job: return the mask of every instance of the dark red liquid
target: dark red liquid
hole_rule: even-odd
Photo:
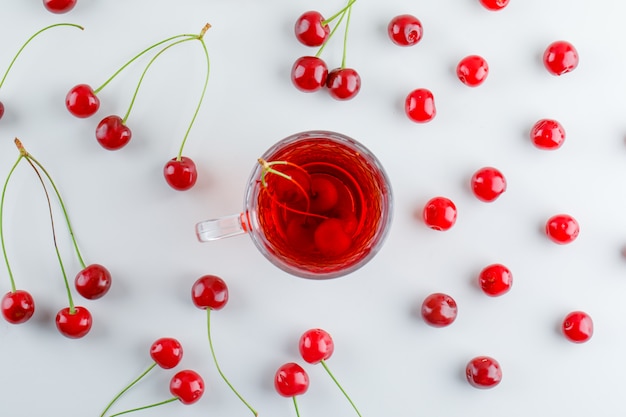
[[[384,176],[369,156],[340,143],[324,138],[314,138],[298,141],[279,150],[270,156],[267,161],[271,169],[279,172],[267,171],[262,178],[258,198],[257,216],[271,253],[283,262],[315,274],[329,274],[349,268],[369,256],[374,244],[379,240],[388,219],[388,200],[390,196]]]

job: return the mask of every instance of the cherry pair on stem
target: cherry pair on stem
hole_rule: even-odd
[[[197,181],[197,169],[193,160],[183,155],[184,148],[191,130],[194,124],[204,99],[209,79],[210,63],[208,51],[203,38],[210,25],[206,24],[199,34],[182,34],[170,37],[154,44],[144,49],[128,61],[121,67],[99,87],[95,89],[86,84],[78,84],[69,91],[66,97],[66,106],[69,112],[78,118],[86,118],[92,116],[99,110],[100,102],[98,95],[107,85],[132,63],[155,48],[162,47],[150,60],[144,69],[136,86],[130,103],[124,116],[110,115],[103,118],[96,127],[96,139],[101,146],[108,150],[119,150],[128,144],[132,136],[132,131],[126,124],[132,110],[140,88],[148,71],[156,60],[169,49],[186,42],[196,40],[200,42],[206,61],[206,73],[201,94],[190,122],[182,140],[177,156],[168,161],[164,166],[163,173],[166,181],[173,189],[181,191],[191,189]]]
[[[304,13],[297,19],[294,30],[297,39],[306,46],[320,46],[315,56],[303,56],[297,59],[291,68],[291,81],[298,90],[305,92],[314,92],[326,87],[331,96],[338,100],[348,100],[354,98],[360,90],[361,84],[361,78],[356,70],[346,66],[348,30],[353,5],[356,0],[349,0],[346,6],[326,20],[318,11],[308,11]],[[319,58],[328,43],[342,23],[346,18],[343,45],[343,49],[341,66],[330,71],[325,61]],[[331,30],[329,24],[338,18],[336,25]]]
[[[177,339],[169,337],[163,337],[153,342],[150,349],[150,353],[153,363],[142,373],[117,394],[107,405],[99,417],[104,417],[109,410],[121,397],[154,369],[158,366],[163,369],[167,370],[172,369],[178,365],[182,359],[183,355],[183,349],[181,344]],[[163,405],[177,400],[186,405],[192,404],[196,402],[202,397],[205,387],[204,381],[198,373],[192,370],[187,369],[177,372],[170,380],[170,392],[174,397],[159,402],[127,410],[110,415],[109,417],[114,417]]]
[[[35,311],[35,304],[32,295],[23,289],[18,291],[7,254],[3,226],[4,205],[7,187],[16,168],[22,160],[26,160],[36,174],[43,188],[47,202],[50,216],[54,246],[63,277],[69,306],[60,310],[55,318],[56,325],[61,334],[70,338],[80,338],[84,336],[90,331],[92,324],[92,318],[90,312],[85,307],[75,306],[63,261],[58,247],[53,213],[50,196],[44,177],[44,175],[52,187],[61,207],[68,230],[72,241],[75,253],[82,267],[75,279],[76,290],[84,297],[92,300],[100,298],[108,292],[111,285],[111,276],[108,270],[101,265],[97,264],[86,265],[77,244],[67,210],[57,186],[48,172],[41,163],[25,150],[20,140],[16,138],[15,143],[19,151],[19,156],[10,171],[5,181],[0,199],[0,242],[11,285],[11,290],[3,296],[0,306],[4,319],[13,324],[19,324],[28,321],[33,315]]]
[[[314,328],[308,330],[301,335],[299,342],[299,352],[304,361],[310,364],[321,364],[325,370],[349,402],[356,413],[360,417],[362,416],[354,403],[330,370],[326,362],[332,355],[334,351],[334,342],[330,334],[325,330],[318,328]],[[304,394],[308,390],[309,384],[309,378],[307,372],[298,364],[294,362],[290,362],[281,366],[275,374],[274,381],[274,385],[277,392],[284,397],[292,397],[297,416],[300,417],[296,396]]]

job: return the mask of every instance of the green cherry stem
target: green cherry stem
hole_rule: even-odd
[[[352,9],[352,5],[350,5],[347,10],[347,15],[344,34],[343,47],[342,61],[341,68],[346,68],[347,42],[351,15]]]
[[[356,0],[350,0],[347,5],[330,17],[322,21],[322,25],[326,25],[330,23],[338,17],[343,15],[348,8],[352,6],[352,4],[356,2]]]
[[[113,414],[108,417],[115,417],[133,412],[144,410],[151,408],[153,408],[159,406],[176,401],[177,400],[178,400],[177,396],[169,399],[155,403],[132,409],[127,410],[114,414]]]
[[[5,181],[0,199],[0,241],[2,248],[3,255],[6,265],[11,285],[11,291],[14,292],[16,291],[16,287],[15,282],[6,251],[6,247],[4,238],[3,225],[3,216],[4,206],[6,191],[9,181],[13,173],[20,162],[24,157],[24,156],[21,152],[16,161],[12,167]]]
[[[326,371],[349,402],[359,417],[361,417],[361,415],[359,411],[354,403],[346,392],[343,388],[330,370],[325,361],[326,360],[321,360],[320,362]]]
[[[150,367],[149,367],[140,375],[130,383],[115,396],[107,405],[102,413],[101,413],[100,417],[104,417],[107,412],[119,398],[131,388],[135,385],[153,369],[158,365],[155,361]]]
[[[246,406],[254,415],[254,416],[258,416],[258,413],[243,397],[234,387],[227,378],[221,369],[217,360],[213,345],[211,333],[211,308],[206,308],[207,314],[207,333],[209,345],[213,361],[219,374],[228,386],[233,392]]]
[[[297,417],[300,417],[299,409],[298,404],[296,397],[297,396],[293,396],[292,398],[294,406],[294,407],[296,414]]]
[[[43,28],[38,31],[28,38],[24,44],[21,47],[13,58],[0,81],[0,88],[4,83],[6,78],[18,57],[28,44],[36,37],[43,32],[55,27],[64,26],[68,26],[77,28],[83,30],[84,28],[80,25],[69,23],[56,23],[58,24],[53,24]]]
[[[333,36],[337,30],[341,25],[341,23],[343,20],[345,16],[346,10],[344,9],[341,13],[336,25],[333,28],[324,42],[320,47],[315,55],[315,57],[320,57],[323,51],[327,45],[329,41]]]

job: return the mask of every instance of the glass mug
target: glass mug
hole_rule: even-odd
[[[245,192],[243,212],[233,215],[199,222],[196,226],[197,238],[203,242],[248,233],[259,250],[269,261],[290,274],[304,278],[325,279],[343,276],[363,266],[378,252],[388,232],[392,216],[392,193],[387,175],[377,158],[360,143],[342,134],[328,131],[308,131],[292,135],[278,142],[264,153],[251,173]]]

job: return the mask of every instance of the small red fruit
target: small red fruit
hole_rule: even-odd
[[[92,317],[89,311],[85,307],[75,306],[73,314],[69,307],[63,308],[57,313],[56,320],[57,329],[66,337],[75,339],[84,337],[90,330],[92,326]]]
[[[466,366],[466,377],[469,383],[474,387],[483,389],[492,388],[499,384],[502,378],[502,371],[498,362],[493,358],[486,356],[480,356],[472,359]]]
[[[479,275],[479,284],[484,293],[493,297],[502,295],[509,291],[513,282],[513,277],[511,271],[505,266],[501,264],[493,264],[484,268]]]
[[[474,194],[479,200],[486,202],[494,202],[500,195],[506,191],[507,185],[506,180],[502,173],[497,169],[492,167],[484,167],[474,173],[471,179],[471,187]]]
[[[219,310],[223,308],[228,301],[229,295],[228,288],[224,280],[217,276],[213,275],[205,275],[196,280],[192,287],[192,300],[195,306],[201,309],[205,309],[209,308],[213,310]]]
[[[294,86],[299,90],[305,92],[314,92],[326,85],[328,74],[328,69],[326,63],[320,58],[312,56],[303,56],[296,60],[292,67],[291,74],[291,79]]]
[[[461,82],[468,86],[473,87],[478,86],[484,82],[489,72],[489,68],[487,62],[483,57],[476,55],[471,55],[462,59],[458,64],[456,70],[457,76]]]
[[[423,123],[431,121],[436,116],[436,110],[433,93],[430,90],[422,88],[418,88],[410,92],[407,96],[405,102],[405,112],[409,119],[418,123]]]
[[[308,330],[301,336],[299,343],[299,350],[302,357],[307,363],[314,364],[324,361],[331,357],[334,351],[334,343],[330,334],[322,329],[317,328]]]
[[[587,313],[580,311],[575,311],[568,314],[564,319],[562,325],[562,331],[565,337],[570,341],[576,343],[582,343],[587,341],[593,336],[593,322],[591,318]]]
[[[292,362],[282,365],[276,372],[274,380],[274,385],[277,392],[284,397],[292,397],[306,393],[309,386],[309,377],[305,370],[298,364]]]
[[[393,17],[388,26],[388,34],[393,43],[400,46],[411,46],[417,44],[422,39],[423,33],[423,28],[419,19],[412,15],[408,14],[403,14]]]
[[[182,346],[178,340],[169,337],[165,337],[157,340],[151,345],[150,352],[151,357],[157,365],[164,369],[169,369],[173,368],[179,364],[182,358],[183,354]]]
[[[455,224],[457,217],[457,209],[454,203],[449,199],[445,197],[435,197],[427,202],[423,210],[423,219],[426,225],[432,229],[440,231],[445,231],[450,229]]]
[[[0,306],[2,314],[6,321],[13,324],[20,324],[29,320],[33,315],[35,310],[35,306],[33,298],[26,290],[17,290],[15,291],[10,291],[3,296]]]
[[[184,191],[193,187],[197,180],[197,169],[193,160],[188,157],[183,156],[181,157],[174,157],[165,164],[163,173],[167,183],[174,189],[180,191]]]
[[[100,105],[100,101],[90,86],[86,84],[79,84],[71,89],[66,96],[66,107],[70,113],[79,118],[86,118],[91,116],[97,112]]]
[[[43,0],[44,7],[49,11],[53,13],[60,14],[68,12],[74,8],[78,0]]]
[[[181,403],[188,405],[197,402],[203,395],[205,388],[204,382],[201,376],[193,370],[182,370],[175,374],[170,381],[170,391],[172,395],[178,398]]]
[[[361,89],[361,79],[357,71],[351,68],[336,68],[328,73],[326,84],[331,97],[337,100],[349,100],[355,97]]]
[[[434,327],[444,327],[453,323],[457,317],[458,309],[456,302],[451,296],[441,293],[433,293],[426,297],[422,303],[421,312],[422,316],[426,323]]]
[[[556,243],[561,244],[566,244],[575,240],[579,234],[579,225],[575,219],[571,215],[565,214],[558,214],[548,219],[545,228],[547,236]]]
[[[489,10],[493,11],[497,11],[502,9],[508,5],[509,1],[510,0],[479,0],[482,5]]]
[[[572,44],[566,41],[560,40],[561,41],[556,41],[549,45],[546,49],[543,56],[543,62],[545,67],[552,75],[559,76],[572,71],[578,66],[579,62],[578,52]]]
[[[132,136],[132,132],[126,125],[121,117],[114,115],[110,115],[101,120],[96,129],[96,138],[99,144],[104,148],[108,150],[118,150],[125,146],[130,140]]]
[[[530,132],[530,138],[534,145],[538,148],[546,150],[554,150],[560,148],[566,137],[565,131],[562,125],[558,121],[551,119],[541,119],[534,124]]]
[[[294,29],[295,35],[299,42],[307,46],[315,47],[317,46],[321,46],[328,37],[330,32],[330,28],[328,24],[325,24],[323,16],[318,11],[307,11],[300,16],[296,21]]]
[[[78,273],[75,278],[75,285],[77,292],[87,299],[94,300],[102,297],[109,291],[112,281],[110,272],[103,266],[99,264],[91,264]]]

